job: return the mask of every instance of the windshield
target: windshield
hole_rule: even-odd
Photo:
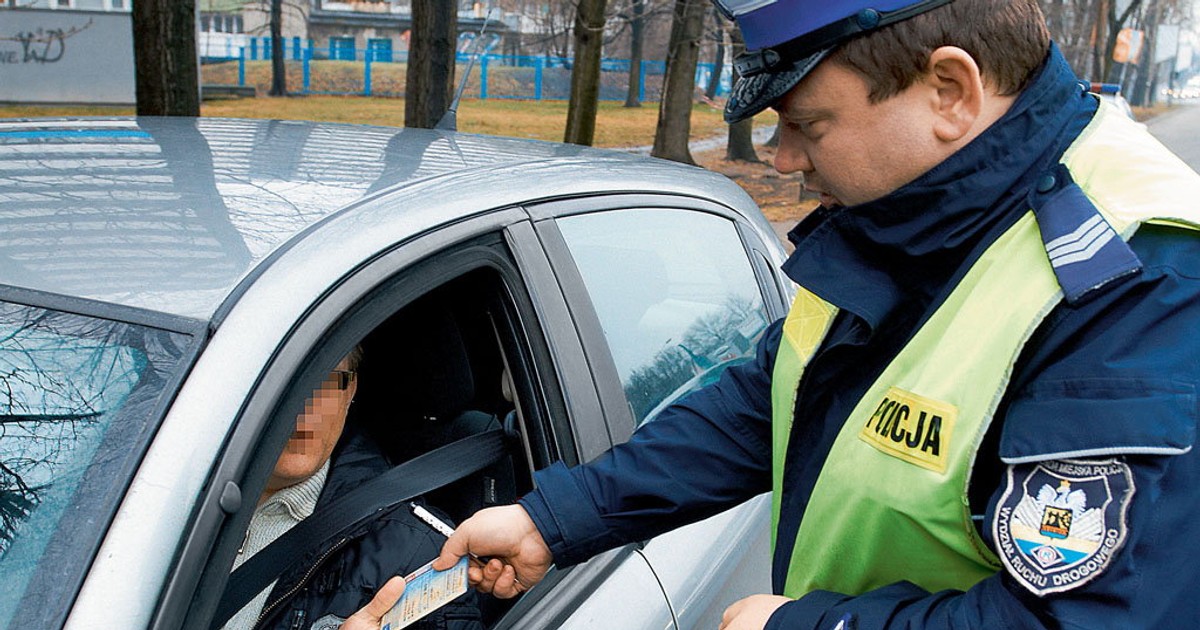
[[[7,627],[14,618],[49,620],[65,611],[157,420],[155,410],[187,353],[191,336],[96,318],[0,302],[0,572],[5,586],[0,591],[0,627]]]

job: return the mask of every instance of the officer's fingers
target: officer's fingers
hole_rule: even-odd
[[[468,582],[473,587],[478,587],[483,578],[483,571],[482,567],[473,565],[468,567]]]
[[[499,577],[496,580],[493,594],[499,598],[506,599],[514,597],[524,592],[517,580],[515,569],[511,566],[505,566]]]
[[[477,588],[482,591],[488,593],[494,593],[496,580],[500,577],[504,567],[503,563],[496,559],[491,559],[481,569],[482,574],[480,582]]]
[[[721,623],[718,630],[727,630],[737,617],[741,610],[746,604],[746,599],[742,599],[734,603],[725,609],[722,618]]]
[[[378,630],[382,617],[396,604],[400,598],[406,586],[405,580],[399,576],[394,576],[383,585],[368,604],[354,614],[341,626],[341,630]]]
[[[444,544],[438,557],[434,561],[432,567],[438,571],[443,571],[455,565],[463,556],[467,555],[469,546],[469,536],[460,530],[451,535]]]

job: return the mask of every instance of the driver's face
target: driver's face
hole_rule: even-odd
[[[266,490],[272,492],[304,481],[319,470],[329,458],[343,430],[350,404],[356,391],[357,381],[355,373],[348,370],[347,360],[343,359],[318,387],[306,402],[304,411],[297,416],[295,431],[287,442],[270,478]]]

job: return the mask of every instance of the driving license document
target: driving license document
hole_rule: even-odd
[[[467,569],[468,565],[468,557],[462,557],[456,565],[444,571],[435,571],[432,567],[432,561],[405,577],[406,585],[400,600],[382,617],[380,630],[398,630],[407,626],[466,592],[468,587]]]

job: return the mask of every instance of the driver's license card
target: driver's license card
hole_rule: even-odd
[[[432,567],[432,561],[405,577],[406,585],[400,600],[382,617],[380,630],[398,630],[407,626],[466,592],[468,587],[467,569],[469,560],[464,556],[456,565],[444,571],[435,571]]]

